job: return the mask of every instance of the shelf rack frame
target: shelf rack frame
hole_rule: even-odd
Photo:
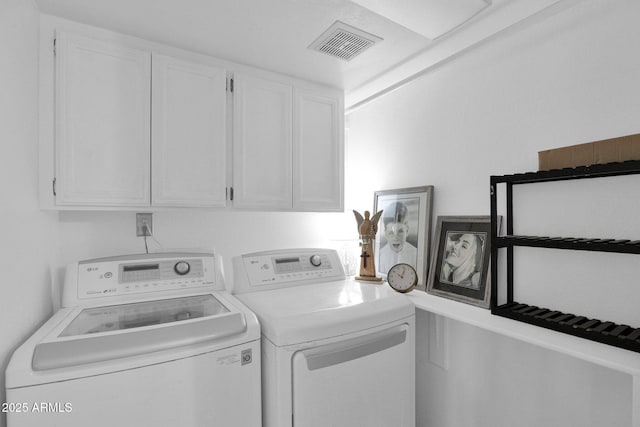
[[[513,185],[592,178],[598,178],[623,175],[640,174],[640,161],[634,161],[601,164],[571,168],[495,176],[490,176],[491,242],[491,287],[490,308],[492,314],[580,337],[633,351],[640,352],[640,328],[597,319],[530,305],[514,300],[514,246],[551,248],[565,250],[575,250],[640,254],[640,240],[633,241],[625,239],[534,236],[513,235]],[[498,305],[498,263],[499,249],[506,249],[506,282],[507,288],[506,303]],[[505,184],[506,235],[498,236],[498,215],[497,210],[498,184]]]

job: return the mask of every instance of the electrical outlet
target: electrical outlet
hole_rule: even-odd
[[[152,236],[153,230],[152,213],[136,213],[136,237],[148,236]]]

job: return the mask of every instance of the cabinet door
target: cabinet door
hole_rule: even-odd
[[[150,201],[149,179],[150,155],[150,53],[118,44],[66,33],[59,33],[56,38],[56,201],[57,205],[99,206],[133,206],[148,205]]]
[[[343,157],[343,102],[340,95],[326,96],[322,94],[301,90],[296,90],[294,100],[294,164],[293,187],[293,206],[296,210],[319,211],[335,211],[343,209],[344,162]]]
[[[234,126],[233,171],[234,207],[243,208],[282,209],[292,209],[292,133],[291,129],[292,105],[292,87],[278,82],[247,75],[235,74],[234,79]]]
[[[152,96],[152,204],[156,206],[187,206],[220,207],[225,206],[226,174],[226,73],[224,69],[153,54]]]

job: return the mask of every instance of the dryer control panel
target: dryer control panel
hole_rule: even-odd
[[[233,260],[234,268],[234,293],[238,293],[279,288],[323,281],[327,281],[344,279],[345,275],[342,265],[336,251],[329,249],[293,249],[246,254]]]
[[[216,278],[214,254],[182,253],[167,253],[165,254],[131,255],[81,261],[70,265],[67,269],[63,293],[63,306],[75,305],[83,301],[100,300],[104,302],[104,298],[123,297],[160,292],[169,293],[194,288],[214,287]]]

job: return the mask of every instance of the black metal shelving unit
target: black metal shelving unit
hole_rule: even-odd
[[[532,306],[522,302],[514,301],[514,253],[513,248],[518,246],[550,248],[558,249],[640,254],[640,240],[601,238],[526,236],[513,234],[513,185],[524,184],[636,174],[640,174],[640,161],[629,161],[617,163],[612,163],[564,169],[497,176],[491,176],[490,181],[491,213],[491,298],[490,305],[492,314],[500,316],[634,351],[640,352],[640,327],[616,324],[612,322],[558,311],[549,308]],[[507,290],[506,303],[498,306],[498,252],[501,248],[506,249],[506,274]],[[498,184],[505,184],[506,210],[507,223],[506,235],[497,236],[497,210]]]

